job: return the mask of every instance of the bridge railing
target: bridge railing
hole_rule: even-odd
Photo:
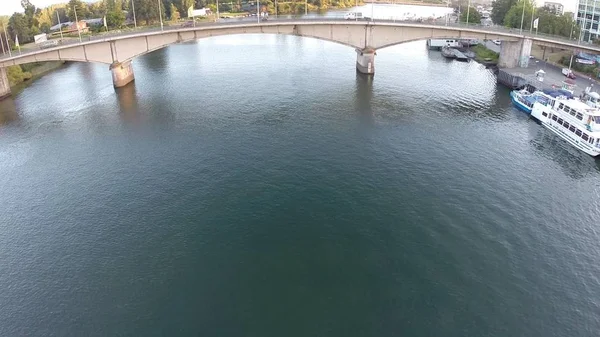
[[[564,44],[579,45],[585,45],[590,46],[590,43],[576,39],[571,39],[560,36],[543,34],[517,29],[511,29],[501,26],[487,26],[479,24],[468,24],[457,22],[451,22],[445,18],[441,18],[433,20],[402,20],[402,18],[391,16],[386,17],[379,17],[372,20],[368,18],[357,20],[363,22],[368,21],[375,25],[379,23],[403,23],[427,26],[442,26],[456,28],[464,28],[495,33],[511,34],[516,36],[546,39]],[[166,25],[162,28],[156,25],[150,27],[146,26],[135,29],[115,30],[104,33],[83,36],[81,42],[85,42],[96,41],[118,37],[150,32],[170,31],[183,28],[183,24]],[[267,21],[261,21],[260,23],[304,21],[318,21],[347,22],[356,20],[345,20],[343,11],[338,13],[329,13],[325,16],[321,15],[291,16],[290,15],[275,17],[272,14]],[[209,22],[197,23],[195,27],[212,27],[236,25],[236,24],[245,25],[253,23],[259,23],[255,16],[236,19],[222,19],[218,22]],[[60,46],[79,44],[80,41],[78,37],[70,37],[61,41]],[[17,51],[13,52],[13,56],[25,55],[40,50],[37,46],[29,50],[23,50],[20,55]],[[9,57],[8,54],[4,55],[0,55],[0,60]],[[598,48],[600,52],[600,46]]]

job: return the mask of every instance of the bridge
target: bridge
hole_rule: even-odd
[[[163,30],[151,29],[113,35],[107,35],[91,38],[82,42],[77,40],[53,48],[33,51],[0,59],[0,98],[8,96],[10,92],[6,70],[7,66],[46,61],[70,61],[102,63],[107,65],[112,73],[114,87],[122,87],[135,79],[131,61],[137,57],[173,44],[222,35],[245,34],[283,34],[314,38],[334,42],[353,48],[356,52],[356,67],[358,71],[367,74],[374,74],[376,50],[407,42],[428,39],[461,39],[502,40],[499,62],[500,67],[511,68],[527,65],[531,48],[533,43],[548,47],[600,53],[600,46],[551,36],[524,34],[509,29],[457,24],[436,24],[390,21],[351,21],[336,19],[320,18],[316,19],[280,19],[261,22],[213,23],[199,25],[195,27],[167,27]]]

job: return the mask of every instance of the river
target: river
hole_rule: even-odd
[[[420,41],[379,50],[373,79],[355,74],[355,51],[341,45],[300,37],[247,35],[215,37],[188,44],[175,45],[134,60],[135,84],[115,91],[106,65],[73,63],[38,80],[0,105],[0,336],[596,336],[600,330],[600,229],[600,162],[575,150],[510,105],[508,90],[496,84],[495,74],[476,63],[448,62]]]

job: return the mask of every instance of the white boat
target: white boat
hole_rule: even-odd
[[[568,142],[576,148],[592,156],[598,156],[600,153],[600,109],[589,106],[584,102],[577,99],[567,99],[561,97],[557,98],[551,98],[549,102],[545,105],[538,102],[534,103],[531,115],[540,121],[542,125],[550,130]]]

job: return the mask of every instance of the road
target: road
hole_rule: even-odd
[[[446,23],[445,20],[435,20],[418,22],[414,21],[400,21],[390,17],[384,20],[380,19],[373,20],[374,24],[381,23],[404,23],[414,25],[420,25],[428,27],[435,26],[458,27],[474,29],[491,33],[510,34],[506,36],[523,37],[528,37],[552,40],[561,43],[568,43],[572,45],[585,45],[589,48],[591,44],[556,36],[546,36],[541,34],[535,35],[531,35],[527,32],[520,33],[517,31],[500,26],[487,26],[479,24],[466,26],[464,23]],[[121,36],[134,35],[149,32],[157,32],[162,29],[159,27],[141,27],[137,29],[130,29],[122,31],[114,31],[102,34],[89,36],[83,39],[82,42],[101,40]],[[321,16],[310,15],[299,17],[274,18],[270,17],[267,23],[274,22],[299,21],[343,21],[344,12],[340,12],[333,15]],[[197,27],[211,27],[223,25],[240,24],[247,24],[248,22],[255,21],[257,17],[249,17],[238,19],[222,19],[218,22],[210,22],[196,23]],[[74,44],[80,42],[76,37],[75,39],[63,40],[61,44],[66,45]],[[182,25],[175,25],[171,26],[165,26],[163,30],[168,31],[182,28]],[[37,50],[37,47],[30,50],[22,50],[23,54]],[[3,55],[0,59],[8,57],[8,55]]]

